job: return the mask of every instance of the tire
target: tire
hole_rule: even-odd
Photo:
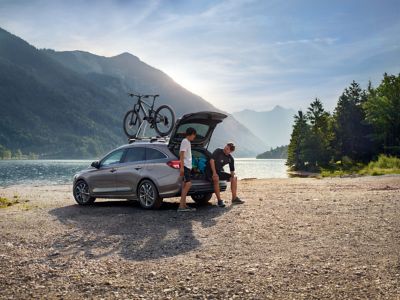
[[[152,181],[145,179],[145,180],[141,181],[138,187],[137,192],[138,197],[140,205],[145,209],[157,209],[161,206],[162,202],[162,198],[159,196],[158,191],[156,187]]]
[[[89,205],[93,203],[96,199],[96,198],[90,196],[89,187],[87,183],[83,180],[78,180],[80,181],[77,181],[73,188],[73,195],[76,202],[80,205]]]
[[[168,135],[171,133],[175,123],[175,114],[173,110],[170,106],[166,105],[161,105],[155,112],[155,129],[158,134],[163,137]]]
[[[140,126],[142,122],[141,118],[138,112],[134,110],[129,110],[125,115],[123,123],[123,127],[124,131],[128,138],[135,138],[137,135]]]
[[[212,193],[205,193],[203,194],[195,194],[191,195],[191,197],[196,203],[200,205],[204,205],[208,203],[211,199],[212,197]]]

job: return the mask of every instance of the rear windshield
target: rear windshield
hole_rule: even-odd
[[[181,125],[180,125],[177,131],[177,137],[182,138],[182,139],[186,137],[186,129],[190,127],[194,128],[196,131],[196,136],[195,141],[200,140],[205,138],[209,129],[209,125],[202,124],[198,123],[186,123]]]

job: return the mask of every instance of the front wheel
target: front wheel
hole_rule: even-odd
[[[212,197],[212,193],[204,193],[202,194],[195,194],[191,195],[191,197],[196,203],[200,205],[204,205],[208,203],[211,199]]]
[[[170,106],[166,105],[161,105],[155,112],[155,129],[160,136],[166,136],[171,133],[172,130],[175,123],[175,116],[174,112]]]
[[[88,205],[92,204],[95,200],[95,198],[90,196],[88,184],[85,181],[81,180],[74,185],[73,191],[73,195],[76,201],[79,205]]]
[[[138,112],[134,110],[131,110],[126,113],[124,118],[123,125],[124,131],[128,138],[134,138],[137,136],[139,128],[141,124],[141,120],[140,116]]]
[[[144,209],[157,209],[161,206],[162,202],[162,198],[159,196],[158,191],[156,187],[152,181],[148,180],[144,180],[139,184],[138,189],[138,196],[140,204]]]

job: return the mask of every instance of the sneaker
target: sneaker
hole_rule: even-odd
[[[225,207],[226,206],[223,200],[218,200],[217,205],[219,207]]]
[[[176,210],[179,212],[191,212],[196,211],[196,208],[187,207],[183,208],[180,207]]]
[[[238,197],[236,197],[233,201],[232,199],[232,204],[242,204],[246,202],[242,200]]]

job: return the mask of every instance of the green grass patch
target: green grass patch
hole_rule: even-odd
[[[372,161],[366,166],[361,170],[360,169],[359,174],[364,175],[374,175],[372,176],[391,174],[400,174],[400,158],[393,156],[388,156],[381,154],[379,156],[377,161]]]
[[[321,177],[334,177],[338,176],[359,175],[370,175],[374,176],[390,174],[400,174],[400,158],[392,156],[387,156],[382,154],[378,156],[378,160],[369,162],[366,166],[360,163],[347,163],[345,164],[341,163],[331,167],[327,168],[321,169]]]
[[[5,208],[13,205],[18,203],[20,202],[16,199],[10,200],[9,199],[4,197],[0,197],[0,208]]]

